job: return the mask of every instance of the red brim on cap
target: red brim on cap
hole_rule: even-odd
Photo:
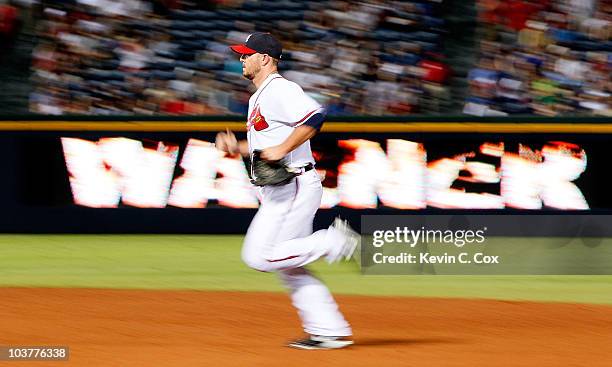
[[[233,45],[229,47],[231,48],[231,50],[239,54],[245,54],[249,55],[257,53],[258,52],[254,50],[245,46],[246,45]]]

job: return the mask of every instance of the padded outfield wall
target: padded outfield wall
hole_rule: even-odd
[[[606,173],[611,158],[612,124],[608,118],[505,118],[430,117],[425,118],[373,120],[347,119],[329,121],[311,143],[325,187],[322,206],[314,227],[326,226],[338,213],[358,225],[361,214],[468,213],[516,214],[521,213],[571,213],[612,214],[612,199]],[[256,209],[257,202],[241,158],[225,156],[211,146],[216,132],[228,128],[244,135],[244,124],[233,118],[169,118],[99,117],[41,118],[5,116],[0,137],[4,173],[0,189],[4,206],[0,228],[4,233],[244,233]]]

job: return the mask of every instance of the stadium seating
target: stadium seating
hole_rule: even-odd
[[[245,91],[248,84],[241,79],[241,63],[227,48],[228,44],[241,42],[252,31],[272,31],[281,38],[287,49],[279,66],[280,71],[289,75],[304,70],[316,80],[327,80],[325,84],[305,82],[303,88],[324,104],[332,103],[337,90],[344,91],[341,97],[348,99],[341,105],[335,104],[333,110],[340,114],[388,115],[421,112],[440,112],[427,110],[428,106],[439,106],[439,103],[420,103],[444,94],[430,92],[432,83],[443,89],[448,88],[448,68],[442,61],[444,25],[440,3],[424,0],[402,2],[393,7],[367,1],[358,3],[331,1],[261,1],[247,0],[232,6],[198,7],[171,9],[163,16],[144,11],[124,17],[115,17],[105,14],[105,9],[91,8],[87,17],[92,24],[99,22],[110,29],[105,33],[97,34],[87,29],[76,29],[71,19],[82,11],[70,3],[53,4],[57,11],[47,11],[46,29],[41,29],[41,48],[55,49],[54,57],[77,57],[82,60],[78,74],[80,79],[67,84],[62,80],[75,72],[72,68],[57,67],[51,70],[37,70],[38,93],[44,92],[48,78],[56,79],[57,87],[81,93],[89,93],[93,100],[132,97],[141,98],[144,90],[153,90],[158,99],[156,113],[185,110],[173,101],[170,109],[163,99],[174,101],[181,96],[170,86],[177,79],[205,88],[197,95],[207,95],[207,100],[191,101],[205,106],[204,110],[220,114],[242,113],[245,106],[235,105],[246,102],[229,99],[227,103],[218,103],[225,98],[210,97],[210,92],[223,95],[234,90]],[[396,82],[404,94],[380,93],[388,82]],[[297,48],[304,58],[292,58],[291,48]],[[132,86],[132,78],[144,79],[143,85]],[[403,110],[395,106],[409,104],[411,108]],[[129,0],[128,3],[148,3],[143,0]],[[360,102],[369,98],[372,102],[365,106]],[[71,105],[69,99],[57,105]],[[372,42],[380,46],[371,48]]]

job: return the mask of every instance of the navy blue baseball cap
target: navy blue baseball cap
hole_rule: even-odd
[[[282,47],[280,42],[273,36],[269,33],[259,32],[249,34],[244,44],[229,46],[236,53],[249,55],[257,53],[267,54],[276,59],[280,59],[282,56]]]

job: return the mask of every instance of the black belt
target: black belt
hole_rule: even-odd
[[[315,168],[313,163],[308,163],[308,164],[302,167],[298,167],[294,168],[291,169],[300,170],[295,174],[299,175],[303,174]]]

